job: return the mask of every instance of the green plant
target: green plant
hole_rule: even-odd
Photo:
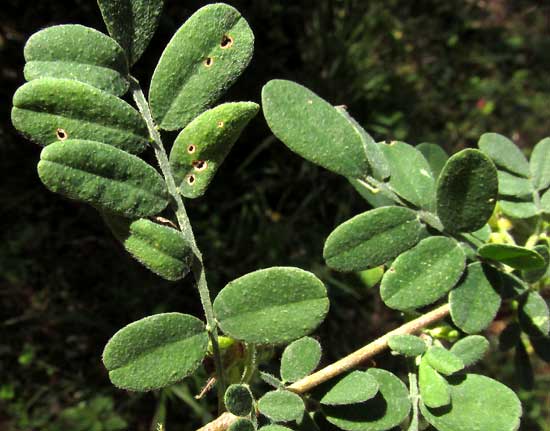
[[[380,279],[381,298],[388,307],[405,312],[410,321],[346,357],[315,372],[322,356],[321,345],[309,336],[324,319],[330,306],[326,288],[314,274],[297,268],[275,267],[255,271],[230,282],[211,303],[204,265],[183,202],[202,195],[244,127],[260,108],[252,102],[230,103],[210,108],[249,63],[254,37],[244,18],[232,7],[218,3],[198,10],[177,32],[165,50],[152,77],[148,101],[127,67],[140,57],[157,24],[163,1],[98,1],[112,38],[82,26],[57,26],[39,32],[27,42],[25,76],[30,81],[15,93],[12,120],[17,130],[44,147],[38,169],[41,180],[51,190],[95,206],[127,251],[151,271],[174,282],[192,271],[207,321],[176,312],[152,315],[120,329],[105,346],[103,361],[113,384],[126,390],[147,391],[167,387],[194,373],[208,356],[214,359],[219,411],[227,410],[202,430],[285,430],[289,422],[299,429],[389,430],[404,427],[411,431],[427,428],[426,421],[440,431],[517,430],[522,412],[517,395],[503,384],[482,375],[464,372],[487,353],[488,341],[478,334],[490,325],[499,310],[512,309],[511,323],[501,346],[516,347],[517,369],[530,380],[526,342],[544,359],[548,359],[550,321],[547,304],[539,292],[548,278],[549,256],[546,215],[550,210],[550,162],[547,139],[536,145],[529,164],[508,140],[495,134],[482,135],[478,149],[466,149],[449,158],[439,147],[425,143],[416,148],[402,142],[376,143],[343,107],[334,107],[301,85],[276,79],[265,86],[262,95],[264,114],[275,135],[295,153],[346,178],[374,208],[338,226],[325,242],[324,257],[329,268],[342,272],[373,271]],[[354,370],[358,365],[388,347],[409,364],[408,388],[395,374],[382,369]],[[258,370],[266,346],[284,346],[279,377]],[[515,217],[526,217],[524,247],[515,243],[498,208]],[[255,399],[250,387],[256,374],[273,389]],[[152,146],[162,174],[135,155]],[[159,131],[180,130],[168,157]],[[138,111],[120,98],[129,89]],[[450,316],[448,324],[437,323]]]

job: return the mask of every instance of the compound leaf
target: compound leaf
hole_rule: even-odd
[[[131,220],[112,215],[104,214],[104,219],[116,237],[133,257],[154,273],[168,280],[175,281],[181,279],[189,272],[193,257],[193,253],[190,245],[179,230],[158,224],[148,219]]]
[[[421,152],[424,157],[427,161],[431,169],[433,177],[436,179],[438,178],[440,173],[449,157],[448,155],[442,147],[438,145],[429,143],[421,143],[414,148]]]
[[[118,331],[108,342],[103,353],[103,362],[109,373],[109,378],[114,385],[121,388],[137,391],[145,391],[162,388],[177,382],[194,372],[198,367],[206,354],[208,345],[208,336],[203,322],[193,316],[177,313],[166,313],[150,316],[130,324]]]
[[[426,359],[422,358],[419,367],[419,386],[421,398],[424,404],[429,407],[436,408],[445,406],[451,403],[449,384],[434,368],[432,368]]]
[[[282,379],[287,382],[294,382],[310,374],[316,368],[320,361],[322,352],[321,347],[318,341],[310,337],[304,337],[293,342],[284,349],[281,361],[281,366],[280,370]]]
[[[437,184],[437,213],[445,228],[452,232],[473,232],[483,227],[493,212],[498,194],[498,180],[496,168],[489,158],[479,151],[474,149],[465,149],[454,155],[448,160],[440,174]]]
[[[127,77],[128,73],[128,66],[123,49],[111,38],[91,28],[80,25],[59,25],[44,29],[32,35],[25,45],[24,54],[26,62],[24,70],[24,76],[27,81],[45,77],[71,79],[86,83],[117,96],[124,94],[128,90],[129,84]]]
[[[526,158],[519,148],[509,139],[501,135],[494,133],[485,133],[480,138],[478,144],[479,149],[484,153],[498,166],[507,170],[512,173],[528,178],[530,174],[529,164]]]
[[[518,176],[509,173],[505,171],[499,171],[498,172],[499,194],[505,196],[522,197],[527,196],[531,196],[533,192],[533,186],[531,180]]]
[[[238,103],[225,103],[203,113],[193,120],[178,136],[175,141],[170,154],[170,162],[175,181],[182,195],[188,198],[195,198],[204,194],[212,179],[244,128],[259,110],[259,106],[251,102],[242,102]]]
[[[435,345],[429,348],[423,357],[429,364],[432,367],[439,372],[445,375],[451,375],[463,369],[465,365],[459,357],[450,351],[440,346]]]
[[[378,392],[379,388],[379,384],[377,380],[373,375],[363,371],[356,370],[349,373],[345,374],[338,378],[333,379],[321,386],[320,390],[323,394],[319,400],[322,405],[345,405],[361,403],[372,399]]]
[[[426,342],[419,337],[412,335],[408,334],[392,335],[388,340],[388,345],[392,350],[401,354],[405,356],[414,357],[418,356],[422,354],[426,351],[427,347]]]
[[[521,300],[518,315],[522,329],[531,336],[545,336],[549,334],[550,328],[550,313],[548,307],[544,298],[537,291],[531,291]]]
[[[224,402],[226,407],[229,412],[237,416],[245,416],[250,414],[253,406],[253,398],[250,390],[247,385],[237,384],[232,384],[227,389],[224,396]]]
[[[527,248],[509,244],[485,244],[478,249],[478,255],[483,258],[497,261],[517,269],[527,270],[541,268],[545,266],[545,262],[543,257],[535,251]]]
[[[333,106],[308,89],[294,82],[283,80],[271,80],[262,89],[262,102],[264,114],[268,124],[275,136],[279,139],[291,150],[309,161],[341,175],[354,178],[361,178],[367,175],[371,170],[362,138],[356,131],[351,123]]]
[[[550,138],[545,138],[536,144],[532,152],[530,160],[530,169],[532,182],[536,190],[542,190],[550,186]]]
[[[464,270],[466,257],[458,242],[450,238],[438,236],[424,239],[412,249],[405,252],[394,260],[390,269],[385,273],[381,283],[381,296],[386,305],[395,309],[402,310],[421,307],[435,302],[451,289],[459,280]]]
[[[261,414],[276,422],[286,422],[300,419],[305,410],[305,407],[303,401],[300,396],[292,392],[285,390],[278,390],[274,391],[268,392],[258,400],[258,408]]]
[[[293,341],[313,331],[323,320],[328,311],[329,303],[323,283],[312,273],[297,268],[285,267],[274,267],[249,273],[229,283],[219,294],[214,302],[214,312],[224,332],[234,338],[256,344],[275,344]]]
[[[391,429],[397,426],[408,416],[411,406],[408,391],[402,381],[390,372],[379,369],[370,369],[365,372],[375,378],[379,386],[379,391],[377,395],[366,402],[348,405],[336,406],[322,406],[322,411],[329,422],[341,429],[348,431],[382,431]]]
[[[473,374],[467,374],[463,376],[457,376],[449,379],[452,403],[450,408],[445,407],[437,409],[431,409],[421,402],[421,410],[424,417],[439,431],[470,431],[474,430],[493,431],[514,431],[518,429],[522,412],[521,403],[513,391],[504,385],[494,380],[484,376]]]
[[[164,1],[162,0],[98,0],[98,4],[100,8],[103,19],[111,36],[125,49],[131,66],[139,59],[147,47],[157,28],[160,18]]]
[[[13,97],[12,122],[16,129],[31,140],[42,146],[67,139],[84,139],[102,142],[132,153],[138,153],[144,150],[148,143],[149,136],[145,122],[137,111],[124,101],[108,93],[89,85],[74,80],[50,78],[42,78],[31,81],[19,88]]]
[[[500,280],[495,270],[488,266],[483,265],[478,261],[467,266],[466,276],[459,284],[456,288],[451,291],[449,297],[451,317],[456,326],[465,332],[470,334],[479,332],[486,328],[492,321],[496,315],[501,305],[501,298],[497,290],[493,286],[498,284]]]
[[[460,358],[466,367],[474,364],[483,358],[489,349],[489,342],[485,337],[478,335],[470,335],[454,343],[450,350],[455,355]]]
[[[359,271],[375,267],[385,263],[417,244],[425,231],[415,211],[401,207],[392,206],[374,209],[356,216],[337,227],[326,240],[323,253],[325,261],[329,267],[341,271]]]
[[[91,204],[105,211],[131,218],[145,217],[159,213],[168,205],[169,200],[164,181],[155,169],[137,157],[111,146],[97,142],[72,139],[49,145],[42,150],[38,170],[39,177],[48,189],[73,199]]]
[[[249,63],[253,52],[254,36],[247,22],[234,7],[224,4],[218,3],[205,6],[192,15],[175,34],[165,49],[155,70],[152,78],[149,96],[152,113],[160,128],[167,130],[176,130],[184,127],[219,98],[237,79]]]

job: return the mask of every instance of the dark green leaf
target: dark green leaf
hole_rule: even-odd
[[[437,409],[430,409],[421,402],[421,410],[424,417],[439,431],[516,431],[519,427],[522,408],[519,400],[513,391],[501,383],[484,376],[472,374],[468,374],[464,376],[457,376],[448,380],[450,386],[452,403],[451,408],[445,407]]]
[[[140,153],[147,146],[149,137],[146,125],[139,113],[128,104],[117,97],[81,82],[65,79],[43,78],[29,82],[18,89],[13,98],[12,121],[14,126],[28,138],[42,146],[67,139],[87,139],[106,143],[132,153]]]
[[[430,237],[423,240],[412,249],[402,254],[394,260],[390,269],[385,273],[381,283],[381,295],[384,302],[391,308],[402,310],[421,307],[435,302],[449,291],[459,280],[464,270],[465,262],[465,255],[459,244],[451,238],[443,237]]]
[[[429,365],[442,374],[449,376],[463,369],[465,365],[460,357],[459,357],[450,351],[440,346],[434,345],[428,349],[425,355],[423,356],[429,364]]]
[[[549,334],[550,328],[550,313],[545,300],[537,291],[531,291],[524,297],[520,303],[519,311],[518,315],[521,326],[524,331],[530,335],[535,336],[545,336]]]
[[[525,270],[541,268],[545,266],[545,262],[543,257],[535,251],[527,248],[509,244],[488,244],[481,246],[478,250],[478,255],[483,258],[493,260],[507,265],[517,269],[521,269]]]
[[[132,256],[153,272],[166,279],[174,281],[182,278],[189,272],[193,257],[191,247],[179,230],[158,224],[148,219],[139,219],[134,221],[111,215],[104,215],[104,219],[114,234]]]
[[[263,111],[268,124],[274,134],[291,150],[306,159],[338,174],[354,178],[361,178],[369,174],[370,168],[365,147],[362,138],[355,130],[353,126],[337,109],[308,89],[291,81],[279,80],[272,80],[263,87],[262,94]]]
[[[550,252],[549,248],[547,244],[539,244],[534,247],[533,250],[540,254],[543,258],[545,262],[545,266],[538,269],[527,271],[522,272],[523,279],[529,283],[534,283],[538,281],[545,276],[549,268],[550,262]]]
[[[324,405],[345,405],[361,403],[372,399],[378,392],[379,388],[379,384],[375,376],[366,372],[356,370],[329,381],[320,388],[322,395],[319,402]]]
[[[435,181],[430,166],[422,154],[416,149],[410,145],[403,142],[393,142],[389,144],[380,144],[384,154],[390,166],[391,174],[389,184],[396,193],[416,206],[426,209],[432,209],[435,195]]]
[[[225,103],[203,113],[193,120],[178,136],[175,141],[170,154],[170,162],[175,181],[184,197],[195,198],[204,194],[212,179],[244,128],[259,110],[259,106],[251,102],[242,102],[238,103]]]
[[[494,286],[497,286],[500,281],[497,271],[488,266],[484,266],[478,261],[467,266],[466,277],[461,281],[457,287],[450,292],[449,299],[451,316],[454,323],[463,331],[470,334],[479,332],[486,328],[492,321],[495,317],[501,305],[501,298]]]
[[[247,66],[253,54],[254,36],[247,22],[234,7],[221,3],[204,6],[191,16],[176,33],[166,47],[154,72],[151,83],[149,97],[152,113],[160,128],[167,130],[176,130],[184,127],[202,112],[214,103],[236,80]]]
[[[416,149],[420,151],[430,166],[433,176],[436,180],[439,177],[440,173],[449,157],[448,155],[442,147],[438,145],[429,143],[422,143],[418,145],[417,144]]]
[[[374,209],[354,217],[336,228],[326,240],[323,253],[327,266],[340,271],[358,271],[378,266],[387,262],[414,246],[421,238],[424,231],[423,225],[419,221],[416,212],[406,208],[393,206]]]
[[[516,347],[514,358],[514,365],[516,378],[519,386],[528,391],[532,390],[534,386],[534,374],[531,362],[528,354],[522,341],[520,341]]]
[[[406,356],[413,357],[419,356],[425,352],[427,348],[426,342],[419,337],[413,335],[405,334],[400,335],[395,335],[390,337],[388,341],[389,347],[394,351]]]
[[[523,280],[511,273],[501,272],[499,273],[501,281],[500,284],[500,289],[501,295],[503,299],[512,299],[517,297],[521,295],[527,291],[530,287]]]
[[[536,354],[543,360],[550,363],[550,337],[530,337],[531,344]]]
[[[542,190],[550,186],[550,138],[545,138],[536,144],[531,154],[530,163],[530,170],[534,187],[538,190]]]
[[[155,169],[137,157],[111,146],[97,142],[71,139],[65,141],[57,142],[44,148],[41,154],[41,160],[38,165],[38,173],[41,180],[51,191],[59,193],[67,197],[94,205],[105,211],[131,218],[145,217],[159,213],[168,205],[169,200],[164,181]]]
[[[279,390],[268,392],[258,400],[258,408],[261,414],[276,422],[284,422],[296,420],[300,418],[304,412],[305,408],[303,401],[297,394],[286,390]]]
[[[253,422],[248,419],[243,418],[239,418],[229,426],[228,431],[253,431],[256,429]]]
[[[141,56],[147,47],[158,25],[164,1],[162,0],[98,0],[98,4],[110,35],[126,50],[131,65],[135,63]]]
[[[421,398],[424,404],[429,407],[436,408],[445,406],[451,403],[450,394],[450,388],[447,382],[434,368],[432,368],[426,359],[422,358],[419,368],[419,386]]]
[[[496,165],[518,175],[528,178],[530,174],[529,165],[524,155],[518,147],[509,139],[501,135],[494,133],[485,133],[479,139],[478,146],[487,156],[491,158]]]
[[[328,310],[329,304],[324,285],[315,275],[297,268],[285,267],[274,267],[253,272],[230,282],[220,293],[214,302],[214,311],[223,331],[234,338],[256,344],[274,344],[292,341],[310,333],[322,322]]]
[[[295,341],[286,347],[281,358],[281,365],[280,370],[282,379],[287,382],[294,382],[310,374],[317,366],[321,358],[321,346],[318,341],[310,337],[304,337]]]
[[[70,79],[83,82],[118,96],[124,94],[130,85],[127,79],[128,71],[128,65],[122,48],[112,39],[94,29],[80,25],[59,25],[44,29],[32,35],[26,43],[24,53],[26,62],[24,70],[25,79],[29,81],[45,77]]]
[[[237,416],[246,416],[250,414],[253,406],[253,398],[249,388],[247,385],[237,384],[232,384],[227,389],[224,396],[224,402],[226,407],[229,412]]]
[[[484,226],[494,210],[498,193],[498,180],[496,168],[489,158],[479,151],[472,149],[466,149],[452,156],[444,166],[437,183],[437,213],[445,228],[452,232],[470,232],[478,230]]]
[[[533,192],[533,187],[531,181],[528,179],[511,174],[505,171],[499,171],[498,172],[499,194],[505,196],[511,196],[518,197],[531,196]]]
[[[535,216],[538,214],[538,210],[535,204],[531,201],[523,201],[499,200],[499,206],[502,212],[509,217],[521,219],[530,218]],[[544,211],[544,205],[541,199],[541,205]],[[548,211],[550,213],[550,206]]]
[[[408,391],[405,385],[393,374],[384,370],[378,369],[370,369],[366,372],[378,381],[379,387],[379,393],[373,398],[363,403],[341,406],[322,406],[322,410],[329,422],[341,429],[348,431],[381,431],[388,430],[400,424],[408,416],[411,406]]]
[[[453,345],[450,350],[453,354],[460,358],[466,367],[474,364],[483,358],[489,349],[489,342],[485,337],[478,335],[470,335],[460,340]]]
[[[499,350],[503,351],[507,351],[511,349],[517,345],[520,341],[521,333],[521,328],[518,323],[514,322],[509,323],[499,335]]]
[[[118,331],[108,342],[103,353],[103,362],[109,373],[109,377],[114,385],[128,390],[145,391],[162,388],[177,382],[194,372],[198,367],[206,354],[208,345],[208,337],[204,324],[198,319],[192,316],[178,313],[167,313],[150,316],[132,323]]]

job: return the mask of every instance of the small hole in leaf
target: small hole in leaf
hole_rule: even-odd
[[[219,121],[217,124],[218,128],[222,128],[224,127],[224,123],[223,121]]]
[[[63,141],[67,139],[68,138],[68,134],[65,130],[61,128],[57,128],[56,133],[57,138],[61,141]]]
[[[194,175],[190,175],[187,177],[187,181],[189,185],[192,185],[195,181],[195,177]]]
[[[207,57],[204,61],[204,65],[207,67],[211,67],[213,64],[213,58],[211,57]]]
[[[192,154],[193,153],[194,153],[196,149],[195,145],[191,144],[192,145],[189,145],[187,149],[188,153]]]
[[[224,35],[222,38],[220,45],[222,49],[226,49],[232,46],[233,42],[234,41],[232,37],[227,35]]]
[[[196,171],[201,171],[207,168],[207,163],[206,161],[198,160],[197,161],[193,161],[192,164]]]

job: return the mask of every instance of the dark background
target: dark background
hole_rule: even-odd
[[[179,283],[164,282],[131,259],[109,233],[94,210],[46,191],[35,173],[40,149],[16,134],[10,123],[11,96],[23,82],[23,45],[31,34],[45,27],[63,23],[79,23],[105,31],[98,8],[93,0],[68,2],[2,0],[0,16],[0,236],[0,430],[150,430],[153,415],[167,414],[167,430],[190,430],[209,417],[213,404],[212,396],[200,402],[192,400],[204,382],[204,375],[155,394],[129,394],[112,388],[100,361],[101,351],[111,335],[127,323],[153,313],[177,310],[200,316],[200,305],[190,277]],[[501,0],[393,0],[243,1],[227,1],[243,13],[257,36],[254,61],[224,99],[259,101],[262,84],[273,78],[288,78],[306,85],[335,105],[344,105],[376,139],[399,139],[414,144],[427,141],[442,145],[449,153],[474,144],[481,133],[491,130],[512,137],[527,153],[537,141],[550,134],[550,1]],[[326,363],[345,354],[398,324],[400,318],[381,304],[376,289],[370,290],[356,277],[333,274],[322,265],[323,240],[336,225],[368,207],[343,179],[299,159],[273,138],[260,114],[244,133],[203,198],[187,203],[198,241],[204,255],[213,294],[227,282],[247,272],[272,265],[294,265],[313,271],[327,283],[332,304],[329,316],[319,331]],[[482,366],[484,372],[519,390],[526,410],[522,430],[549,430],[549,366],[536,362],[537,384],[531,395],[518,389],[509,357],[494,352]],[[207,1],[167,1],[160,27],[150,46],[133,71],[145,87],[165,44],[188,16]],[[376,359],[385,368],[400,371],[400,362],[387,355]]]

